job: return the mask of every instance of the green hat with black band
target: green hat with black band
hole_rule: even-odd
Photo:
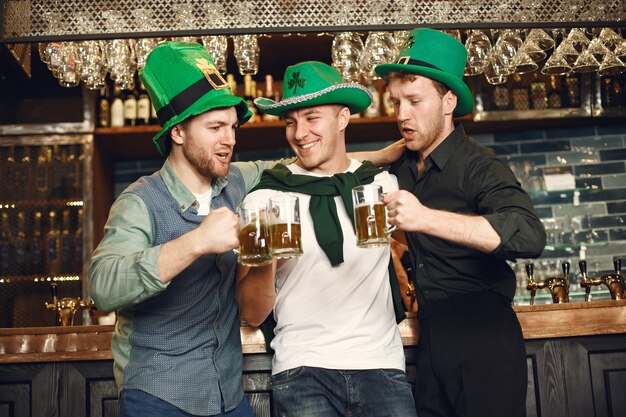
[[[463,76],[467,57],[467,52],[464,46],[453,37],[443,32],[427,28],[418,28],[410,32],[395,63],[380,64],[374,70],[379,76],[384,77],[392,72],[417,74],[437,81],[451,89],[456,95],[458,99],[457,106],[454,111],[454,116],[463,116],[473,111],[474,100],[470,90],[463,80]]]
[[[278,102],[268,98],[258,98],[254,100],[256,106],[265,113],[277,116],[283,116],[285,112],[292,109],[330,104],[337,104],[344,105],[349,108],[351,114],[359,113],[370,105],[372,97],[367,88],[357,83],[344,83],[338,70],[327,64],[316,61],[306,61],[287,67],[283,80],[283,87],[282,100]]]
[[[139,74],[152,101],[160,124],[162,128],[152,140],[162,155],[166,155],[166,142],[169,137],[169,130],[175,125],[192,116],[198,115],[210,110],[220,108],[235,107],[239,123],[243,124],[252,116],[244,99],[233,95],[227,83],[217,69],[207,50],[198,43],[180,42],[166,42],[159,45],[149,54],[145,66]]]

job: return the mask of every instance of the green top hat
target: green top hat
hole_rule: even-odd
[[[287,110],[329,104],[339,104],[347,106],[353,115],[365,109],[370,105],[372,97],[368,89],[357,83],[344,83],[339,72],[334,68],[324,63],[315,61],[306,61],[287,67],[283,80],[283,99],[277,102],[268,98],[258,98],[254,100],[255,105],[264,112],[271,115],[282,116]]]
[[[166,42],[157,46],[149,55],[140,76],[147,90],[157,114],[159,122],[162,128],[152,140],[161,154],[166,154],[165,141],[170,136],[166,133],[175,125],[192,116],[201,114],[212,109],[228,107],[235,107],[240,125],[244,123],[252,116],[244,99],[233,95],[226,82],[220,74],[206,49],[197,43],[179,42]]]
[[[467,56],[467,52],[464,46],[452,36],[436,30],[425,28],[419,28],[411,31],[402,48],[395,63],[382,64],[375,67],[375,71],[381,78],[392,72],[401,72],[421,75],[439,82],[451,89],[458,96],[458,102],[453,116],[462,116],[469,113],[473,110],[474,102],[472,94],[469,88],[462,80]]]

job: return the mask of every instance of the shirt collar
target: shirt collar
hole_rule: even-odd
[[[465,135],[464,128],[460,123],[455,128],[442,143],[434,149],[429,156],[430,160],[441,170],[443,170],[445,166],[464,139]]]
[[[160,170],[160,174],[163,179],[166,186],[178,204],[181,210],[185,211],[193,207],[197,211],[198,202],[192,192],[187,188],[174,171],[168,157]],[[213,179],[211,188],[213,197],[218,196],[227,183],[227,177],[223,178],[215,178]]]
[[[448,161],[466,136],[462,124],[457,124],[455,128],[429,155],[425,161],[425,168],[427,172],[433,165],[438,167],[441,171],[444,168]],[[412,161],[417,161],[420,153],[406,149],[406,159]]]

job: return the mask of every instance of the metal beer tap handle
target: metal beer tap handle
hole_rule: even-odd
[[[84,309],[94,310],[95,306],[92,300],[83,300],[79,297],[73,298],[58,298],[57,283],[51,284],[52,299],[52,303],[45,302],[46,308],[55,311],[57,315],[57,323],[63,326],[69,326],[73,325],[74,318],[77,311]]]
[[[590,291],[592,286],[595,285],[592,280],[589,279],[587,272],[587,264],[586,260],[579,260],[579,267],[581,274],[581,281],[580,283],[581,287],[585,288],[585,302],[589,302]]]
[[[601,278],[603,282],[608,288],[612,299],[615,300],[621,300],[626,299],[626,287],[623,275],[621,273],[621,258],[614,259],[614,273],[605,274]]]
[[[569,262],[563,262],[562,266],[563,270],[563,277],[550,277],[539,281],[535,281],[533,273],[534,267],[532,263],[526,264],[527,282],[526,288],[530,291],[530,305],[533,305],[537,289],[548,288],[552,297],[553,303],[565,303],[569,302],[569,297],[568,293],[569,289],[569,275],[570,267]]]

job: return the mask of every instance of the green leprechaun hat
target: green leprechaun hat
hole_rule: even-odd
[[[180,42],[166,42],[157,46],[149,55],[140,76],[153,103],[159,122],[162,127],[153,140],[160,153],[164,155],[166,151],[165,143],[169,136],[168,132],[175,125],[194,115],[198,115],[213,109],[229,107],[235,107],[239,123],[243,124],[252,116],[244,99],[233,95],[226,82],[217,69],[207,50],[198,43]]]
[[[454,116],[462,116],[472,112],[474,104],[473,96],[469,88],[462,80],[467,57],[467,52],[464,46],[452,36],[436,30],[425,28],[419,28],[411,31],[402,48],[395,63],[380,64],[374,70],[381,78],[392,72],[399,72],[417,74],[438,81],[452,90],[458,97],[457,107],[454,112]]]
[[[334,68],[324,63],[316,61],[306,61],[287,67],[283,80],[283,91],[282,100],[278,102],[268,98],[258,98],[254,100],[255,105],[263,112],[271,115],[282,116],[287,110],[329,104],[341,104],[349,108],[351,114],[359,113],[370,105],[372,97],[368,89],[357,83],[344,83],[339,72]]]

